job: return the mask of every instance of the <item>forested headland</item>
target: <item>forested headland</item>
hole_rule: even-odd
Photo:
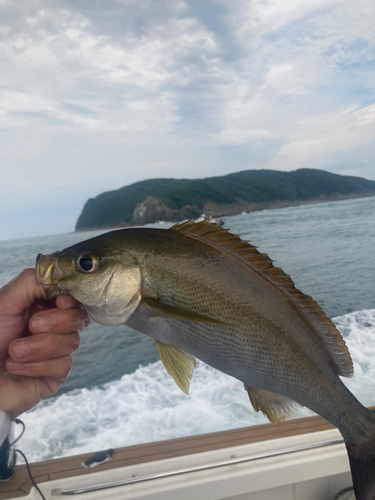
[[[162,220],[175,222],[190,218],[196,218],[203,213],[208,213],[215,217],[270,208],[275,208],[312,202],[321,202],[356,197],[375,195],[375,182],[357,177],[339,175],[316,169],[301,169],[294,171],[286,172],[267,170],[249,170],[222,176],[200,179],[153,179],[142,181],[111,191],[105,192],[87,201],[77,221],[76,230],[125,226],[146,224]]]

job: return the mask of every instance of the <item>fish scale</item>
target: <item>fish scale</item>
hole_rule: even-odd
[[[37,279],[47,298],[69,293],[83,304],[93,319],[105,325],[123,324],[154,339],[166,369],[183,391],[188,392],[196,358],[243,382],[255,410],[264,412],[273,423],[294,415],[300,406],[306,406],[336,425],[345,439],[350,461],[357,500],[375,500],[375,416],[360,404],[340,380],[340,375],[352,376],[353,368],[349,352],[340,334],[315,301],[295,288],[291,279],[264,254],[237,236],[205,222],[196,224],[189,221],[166,230],[140,228],[114,231],[80,243],[54,254],[38,257],[36,268]]]

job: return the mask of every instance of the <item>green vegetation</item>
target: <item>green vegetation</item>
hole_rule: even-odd
[[[84,229],[116,226],[131,223],[134,209],[138,203],[143,202],[149,195],[157,198],[169,209],[178,210],[187,205],[197,207],[201,212],[206,202],[212,201],[220,205],[236,203],[240,200],[250,203],[289,201],[293,202],[313,200],[321,196],[343,195],[348,196],[353,193],[375,193],[375,181],[371,181],[357,177],[343,176],[315,169],[301,169],[296,171],[288,172],[265,170],[250,170],[222,176],[203,179],[154,179],[143,181],[112,191],[103,193],[94,198],[90,198],[86,203],[76,225],[77,230]]]

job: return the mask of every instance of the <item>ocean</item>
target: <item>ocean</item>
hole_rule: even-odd
[[[262,415],[253,411],[241,383],[199,362],[193,376],[189,396],[184,395],[164,370],[153,341],[124,327],[107,328],[93,323],[81,334],[81,346],[73,356],[73,368],[69,379],[56,396],[44,401],[21,417],[26,425],[26,431],[18,445],[32,462],[105,449],[265,423],[267,419]],[[375,238],[375,197],[365,198],[248,213],[224,218],[224,226],[259,247],[260,251],[268,253],[275,263],[291,276],[297,287],[314,298],[338,327],[345,338],[354,362],[355,374],[353,379],[342,379],[364,405],[375,405],[375,271],[374,260]],[[0,287],[26,267],[34,267],[36,254],[56,251],[104,231],[65,234],[0,242]],[[297,417],[312,415],[311,411],[304,408]],[[171,224],[160,223],[153,226],[167,229]]]

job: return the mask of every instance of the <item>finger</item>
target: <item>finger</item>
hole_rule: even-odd
[[[89,323],[89,319],[86,313],[83,309],[60,309],[54,308],[47,311],[43,311],[33,316],[32,317],[29,322],[29,329],[32,334],[46,333],[65,334],[75,331],[82,331]]]
[[[74,332],[66,335],[52,334],[40,334],[21,339],[18,339],[12,342],[8,350],[11,360],[17,363],[24,363],[39,362],[50,359],[53,359],[72,354],[79,346],[80,341],[78,332]]]
[[[36,282],[34,269],[25,269],[15,278],[1,289],[0,293],[2,300],[5,300],[8,305],[8,315],[17,315],[21,314],[31,306],[35,300],[42,298],[42,295],[40,287]]]
[[[81,307],[81,303],[69,295],[62,295],[57,297],[55,302],[57,308],[62,309],[80,308]]]
[[[50,309],[50,305],[45,300],[41,299],[36,299],[34,303],[32,304],[30,309],[31,311],[31,316],[32,316],[42,311],[45,311]]]
[[[28,333],[26,329],[31,314],[30,307],[36,299],[40,299],[40,289],[35,280],[35,273],[33,269],[26,269],[9,283],[0,289],[0,314],[2,326],[0,340],[0,365],[2,367],[8,355],[8,345],[15,339]]]
[[[6,365],[7,370],[12,374],[36,378],[45,377],[53,380],[61,384],[66,381],[70,373],[72,365],[72,360],[70,356],[64,356],[53,360],[49,360],[32,363],[16,363],[11,360],[7,360]]]
[[[38,387],[40,399],[44,399],[45,398],[50,397],[56,394],[60,388],[61,384],[62,383],[51,378],[45,377],[40,377],[36,379],[35,379]]]

